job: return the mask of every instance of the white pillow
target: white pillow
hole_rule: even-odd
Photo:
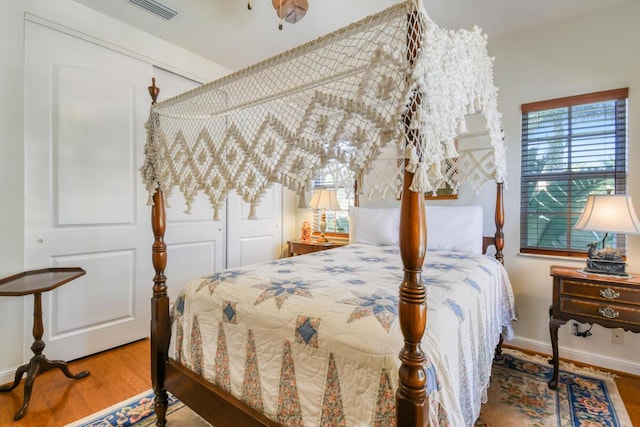
[[[395,245],[399,245],[399,226],[400,208],[386,208],[380,209],[372,208],[352,207],[350,211],[350,225],[349,231],[350,243],[367,243],[372,244]]]
[[[475,253],[482,254],[483,226],[483,212],[481,206],[436,206],[426,205],[427,227],[427,250],[438,250]]]

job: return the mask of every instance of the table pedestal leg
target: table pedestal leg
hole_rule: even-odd
[[[41,293],[34,293],[34,319],[33,332],[34,342],[31,347],[34,354],[29,363],[19,367],[16,372],[13,384],[0,387],[0,392],[7,392],[14,389],[20,382],[23,375],[27,372],[24,388],[24,395],[23,404],[14,416],[15,421],[21,419],[26,413],[35,379],[39,374],[55,368],[60,369],[68,378],[77,379],[83,378],[89,375],[89,371],[83,371],[75,375],[70,373],[67,362],[59,360],[49,361],[42,353],[46,345],[42,339],[44,331],[42,317],[42,312]]]

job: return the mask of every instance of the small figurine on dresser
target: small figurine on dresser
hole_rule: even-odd
[[[610,247],[604,247],[601,249],[597,249],[600,242],[596,241],[587,245],[589,248],[587,254],[587,265],[584,269],[585,272],[623,276],[629,276],[626,272],[626,264],[620,252]]]
[[[301,230],[301,235],[300,239],[304,241],[311,240],[311,229],[310,225],[308,221],[304,221]]]

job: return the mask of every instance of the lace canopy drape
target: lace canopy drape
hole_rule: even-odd
[[[492,82],[492,59],[487,54],[485,37],[477,27],[471,31],[449,31],[440,28],[429,19],[419,0],[409,0],[322,38],[153,106],[147,126],[146,159],[141,171],[150,196],[159,188],[167,195],[177,186],[189,206],[198,192],[204,192],[217,212],[231,190],[235,190],[253,206],[272,183],[279,183],[299,193],[331,158],[343,162],[358,176],[369,170],[380,149],[393,143],[409,160],[409,170],[415,172],[412,191],[432,192],[446,182],[455,190],[465,180],[476,188],[488,179],[504,182],[506,165],[499,113],[497,109],[497,91]],[[454,142],[458,132],[465,132],[465,115],[479,112],[485,117],[490,163],[481,171],[471,164],[466,170],[459,160],[456,174],[446,165],[459,156]],[[421,101],[409,124],[403,118],[414,93],[421,93]],[[418,12],[422,17],[419,34],[409,34],[407,15]],[[417,60],[411,63],[407,60],[407,40],[420,42]],[[416,144],[405,150],[403,146],[408,132],[421,135]]]

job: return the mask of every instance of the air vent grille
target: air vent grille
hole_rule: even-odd
[[[164,19],[169,20],[177,15],[177,11],[174,10],[154,0],[129,0],[130,2],[147,10]]]

